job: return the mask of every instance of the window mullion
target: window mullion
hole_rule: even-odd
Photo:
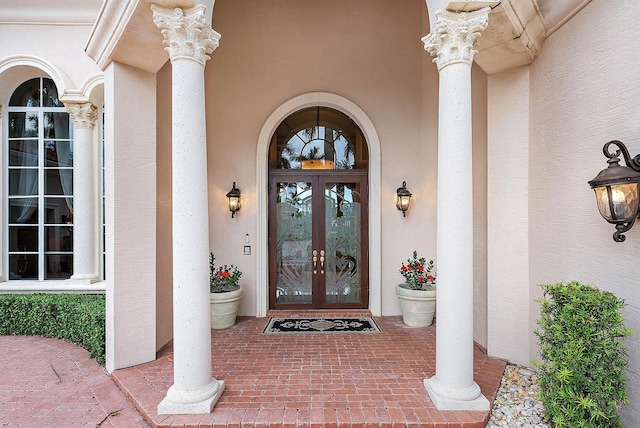
[[[45,179],[45,161],[44,138],[44,116],[42,107],[40,107],[38,113],[39,120],[38,121],[38,192],[38,254],[38,269],[39,273],[38,277],[39,281],[43,281],[45,278],[45,232],[44,227],[45,213],[46,211],[44,203]]]

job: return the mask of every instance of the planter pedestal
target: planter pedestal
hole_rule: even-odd
[[[413,327],[422,327],[431,325],[432,323],[436,308],[436,290],[413,290],[409,288],[408,284],[400,284],[396,286],[396,294],[399,300],[404,323]]]
[[[242,294],[242,286],[237,290],[228,292],[216,293],[210,293],[211,321],[211,329],[223,329],[234,326],[240,303],[240,299]]]

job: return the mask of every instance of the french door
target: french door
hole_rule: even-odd
[[[368,221],[367,176],[366,171],[351,170],[345,171],[327,170],[283,170],[270,172],[269,199],[270,309],[283,309],[368,308]]]

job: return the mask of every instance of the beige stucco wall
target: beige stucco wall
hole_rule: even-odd
[[[240,0],[216,2],[212,27],[222,34],[220,46],[214,53],[206,68],[211,236],[211,245],[220,262],[237,264],[244,271],[243,282],[248,286],[240,310],[243,315],[255,315],[256,227],[257,195],[267,189],[256,189],[256,161],[257,138],[263,124],[276,107],[297,95],[317,91],[335,93],[357,104],[372,121],[380,138],[381,150],[381,209],[382,275],[382,311],[384,315],[400,314],[393,287],[403,279],[398,272],[399,265],[415,249],[426,257],[435,257],[435,206],[437,150],[437,70],[419,40],[428,32],[427,10],[422,0],[411,0],[400,4],[383,0],[360,2],[330,1],[305,3],[303,7],[289,0],[272,1],[266,4]],[[243,209],[232,219],[226,207],[224,196],[235,180],[243,195]],[[395,192],[404,179],[413,195],[411,208],[405,219],[395,208]],[[246,233],[250,236],[253,254],[245,257],[243,250]],[[481,90],[477,100],[480,110],[484,105]],[[483,85],[483,73],[478,69],[479,85]]]
[[[425,183],[424,176],[432,173],[436,163],[435,156],[424,156],[421,131],[421,62],[424,55],[421,44],[423,2],[412,0],[403,7],[389,1],[355,2],[333,1],[305,3],[303,7],[292,1],[281,0],[263,3],[236,0],[216,3],[212,26],[222,34],[222,41],[206,68],[209,154],[211,245],[219,261],[238,264],[244,272],[243,281],[249,286],[241,307],[241,314],[255,315],[255,283],[256,255],[244,256],[242,252],[246,233],[250,235],[251,243],[255,245],[257,193],[267,189],[256,189],[256,150],[259,131],[271,112],[286,100],[307,92],[322,91],[335,93],[356,103],[373,122],[381,141],[382,165],[382,261],[382,288],[383,313],[398,313],[393,287],[402,279],[396,269],[414,248],[429,256],[435,256],[434,224],[424,220],[434,216],[433,203],[427,197],[430,183]],[[394,206],[395,191],[405,179],[415,196],[408,218],[403,219]],[[243,208],[233,220],[226,207],[224,196],[231,186],[235,180],[243,192]],[[425,138],[431,145],[436,140],[432,135]]]
[[[488,243],[487,247],[488,269],[488,343],[487,350],[489,355],[501,357],[518,364],[528,364],[530,359],[529,338],[529,252],[528,188],[529,174],[529,67],[520,67],[488,76],[488,182],[487,195]]]
[[[172,339],[173,325],[172,254],[171,167],[171,103],[172,99],[171,86],[171,64],[169,60],[158,72],[156,81],[157,87],[156,109],[157,114],[156,157],[157,197],[156,202],[157,210],[156,267],[157,271],[156,282],[156,309],[157,313],[156,328],[156,344],[159,350]]]
[[[640,426],[640,345],[638,338],[640,327],[640,304],[638,289],[640,246],[640,226],[629,231],[625,243],[616,243],[611,238],[614,228],[603,220],[598,213],[593,192],[586,183],[607,165],[602,152],[602,145],[613,138],[626,143],[633,155],[640,153],[640,86],[638,82],[637,62],[640,55],[640,46],[637,42],[637,18],[640,14],[640,3],[627,1],[624,8],[613,7],[607,0],[595,0],[546,40],[540,55],[531,67],[531,127],[529,192],[530,238],[530,290],[532,297],[541,295],[537,284],[573,279],[597,285],[625,299],[628,305],[624,313],[626,324],[637,333],[626,340],[630,361],[628,390],[631,404],[622,410],[626,427]],[[538,314],[537,304],[531,301],[530,321],[531,331]],[[535,338],[531,337],[531,358],[535,357]]]

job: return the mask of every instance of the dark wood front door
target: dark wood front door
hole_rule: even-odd
[[[269,249],[270,271],[270,309],[319,309],[334,308],[351,309],[368,307],[368,221],[367,172],[355,170],[344,171],[328,170],[275,170],[270,172],[269,189]]]

